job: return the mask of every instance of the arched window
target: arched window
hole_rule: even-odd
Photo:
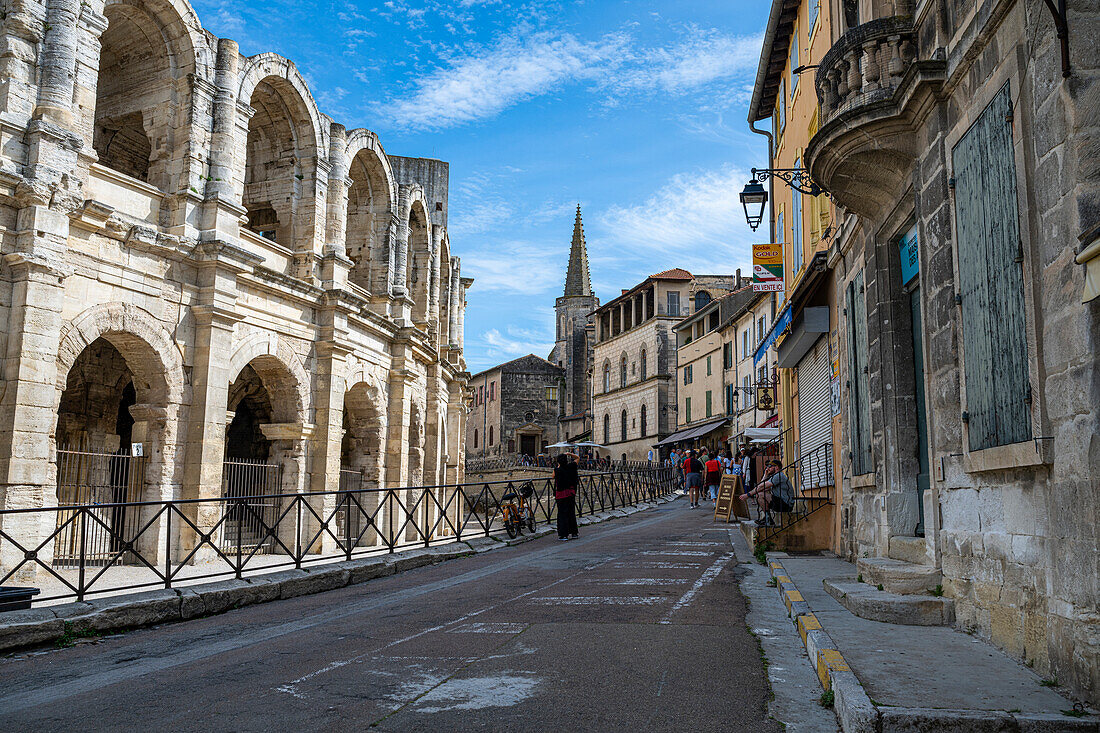
[[[494,445],[494,428],[489,426],[488,437],[488,444],[490,447]]]
[[[647,350],[643,347],[640,353],[640,378],[643,382],[647,377]]]
[[[610,443],[610,418],[609,414],[605,414],[603,422],[603,441],[605,445]]]
[[[627,359],[625,355],[621,358],[620,367],[620,386],[625,387],[627,383]]]
[[[606,393],[610,391],[611,378],[610,363],[605,361],[603,381],[603,391]]]
[[[621,414],[621,441],[627,441],[627,411],[623,410]]]
[[[643,404],[640,411],[640,436],[644,438],[647,434],[647,407]]]
[[[701,290],[694,295],[695,310],[698,311],[710,303],[712,299],[710,294],[707,291]]]
[[[479,437],[477,429],[475,429],[473,435],[473,448],[476,449],[478,448],[478,439]]]

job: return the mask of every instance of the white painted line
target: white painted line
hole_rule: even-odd
[[[664,624],[669,624],[674,613],[690,604],[701,590],[718,576],[727,563],[734,557],[734,553],[728,553],[716,561],[706,570],[686,593],[677,601],[660,622]]]
[[[590,584],[605,585],[623,585],[627,586],[634,585],[644,586],[653,585],[679,585],[688,583],[690,579],[684,578],[636,578],[632,579],[592,579],[585,581]]]
[[[572,597],[549,597],[533,598],[528,602],[552,605],[653,605],[668,600],[668,598],[661,596],[608,597],[576,596]]]
[[[714,551],[682,550],[652,550],[650,551],[644,551],[638,554],[648,556],[671,556],[694,557],[713,557]]]
[[[522,632],[527,628],[527,624],[517,623],[495,622],[483,622],[466,624],[447,631],[446,633],[465,633],[488,634],[518,634]]]
[[[612,564],[610,567],[618,569],[698,569],[701,564],[693,562],[648,561],[643,561],[627,562],[625,561]]]

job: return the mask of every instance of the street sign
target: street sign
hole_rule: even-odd
[[[144,448],[143,443],[131,443],[131,455],[135,457],[143,457],[144,454],[143,449]]]
[[[917,231],[916,224],[904,234],[898,242],[902,274],[902,285],[909,284],[919,273],[919,253]]]
[[[739,498],[742,491],[741,477],[733,475],[724,475],[720,483],[718,497],[715,507],[715,514],[714,521],[721,519],[728,524],[732,516],[749,518],[748,508],[746,502]]]
[[[775,409],[775,396],[774,387],[762,384],[756,387],[756,394],[757,400],[756,409],[767,412]]]
[[[783,273],[783,244],[757,244],[752,246],[753,252],[753,292],[784,292]]]

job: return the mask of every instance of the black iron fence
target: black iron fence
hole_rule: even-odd
[[[518,468],[553,469],[555,457],[544,455],[531,457],[521,456],[508,456],[492,458],[466,459],[466,473],[481,473],[500,470],[509,470]],[[579,457],[578,464],[581,470],[590,471],[621,471],[648,470],[659,466],[659,462],[641,461],[626,461],[595,457]]]
[[[761,521],[768,521],[758,533],[758,542],[763,543],[794,525],[807,520],[811,515],[834,503],[833,443],[825,443],[805,453],[782,469],[783,473],[791,483],[794,496],[788,511],[768,511]]]
[[[244,576],[252,573],[393,552],[409,547],[425,547],[487,536],[503,529],[503,508],[526,482],[534,491],[529,501],[540,524],[556,519],[553,481],[549,476],[532,479],[399,488],[362,488],[362,474],[343,471],[336,491],[302,493],[256,493],[264,487],[278,486],[278,470],[267,465],[236,462],[237,477],[226,477],[224,497],[172,501],[114,502],[0,511],[0,553],[7,567],[0,568],[0,586],[33,571],[61,590],[44,592],[37,602],[74,599],[140,589],[172,587],[198,581]],[[676,472],[669,467],[582,474],[575,505],[580,516],[654,500],[676,489]],[[54,567],[57,550],[65,551],[66,567]],[[44,539],[33,528],[47,526],[56,528]],[[120,513],[137,521],[120,524],[110,519]]]
[[[145,463],[144,458],[122,452],[108,453],[89,450],[59,449],[57,453],[58,488],[57,533],[53,550],[53,562],[60,567],[72,566],[82,561],[88,565],[105,565],[119,550],[121,545],[133,538],[139,525],[139,512],[131,507],[141,499]],[[95,521],[88,525],[72,521],[83,506],[95,515]]]

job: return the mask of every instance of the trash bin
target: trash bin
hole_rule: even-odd
[[[18,610],[23,610],[30,609],[32,604],[32,598],[41,593],[40,589],[31,587],[22,587],[0,586],[0,612]]]

